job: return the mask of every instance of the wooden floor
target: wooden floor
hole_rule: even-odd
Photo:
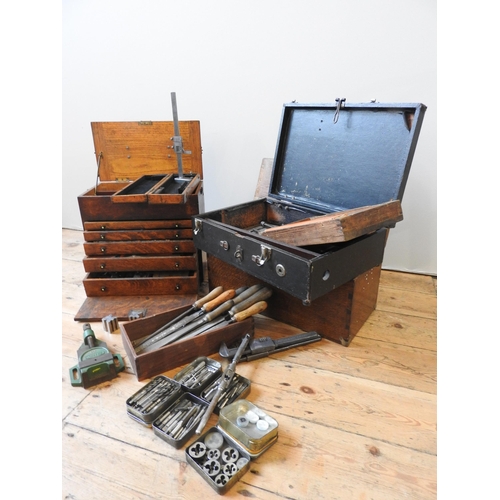
[[[223,496],[229,498],[276,499],[349,499],[370,500],[432,499],[437,497],[437,426],[436,279],[428,276],[382,271],[377,309],[347,348],[326,340],[237,366],[237,372],[251,380],[251,392],[246,398],[277,419],[279,426],[278,442],[252,463],[250,470]],[[73,319],[84,300],[82,231],[62,230],[62,499],[195,499],[220,497],[185,461],[185,448],[176,449],[127,416],[125,401],[148,381],[138,382],[126,358],[120,335],[105,332],[100,323],[92,323],[96,337],[106,342],[110,350],[123,356],[127,368],[117,378],[87,390],[70,385],[69,368],[77,363],[76,352],[82,341],[82,325]],[[258,317],[255,335],[277,337],[299,331],[266,318]],[[218,419],[214,414],[208,425],[214,425]],[[181,367],[164,374],[172,377]],[[217,354],[214,358],[226,364]]]

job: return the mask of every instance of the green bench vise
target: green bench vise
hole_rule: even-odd
[[[99,384],[106,381],[114,379],[120,371],[124,370],[124,363],[120,354],[112,354],[107,347],[106,343],[97,339],[89,323],[83,324],[83,334],[84,342],[77,351],[78,359],[78,364],[70,369],[70,377],[72,386],[88,388]]]

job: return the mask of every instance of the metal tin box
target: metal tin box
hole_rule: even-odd
[[[182,389],[179,383],[164,376],[157,376],[148,383],[141,389],[128,398],[126,402],[127,414],[136,421],[147,426],[151,426],[153,421],[175,400],[182,394]]]
[[[199,422],[203,416],[208,403],[192,394],[186,392],[181,395],[164,410],[162,414],[158,416],[152,425],[153,433],[177,449],[181,448],[193,435]]]
[[[278,438],[278,424],[276,420],[246,400],[242,399],[235,402],[221,410],[218,425],[211,428],[186,448],[186,460],[218,494],[224,494],[248,471],[252,458],[260,457]],[[260,423],[265,423],[260,431],[256,426]]]
[[[178,382],[184,391],[189,392],[193,394],[198,395],[210,384],[221,376],[222,372],[221,368],[221,364],[217,361],[204,356],[203,356],[197,358],[181,370],[174,376],[174,380]]]

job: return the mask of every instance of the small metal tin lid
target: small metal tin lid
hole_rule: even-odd
[[[277,439],[278,429],[278,422],[274,418],[252,403],[244,399],[240,399],[220,410],[218,426],[242,445],[253,455],[258,455],[268,448]]]

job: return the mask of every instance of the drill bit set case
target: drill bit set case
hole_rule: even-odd
[[[152,429],[154,434],[179,450],[194,434],[197,426],[215,393],[212,388],[217,386],[223,375],[221,365],[218,361],[202,356],[186,366],[172,378],[161,375],[154,378],[143,387],[127,399],[126,404],[127,415],[137,422]],[[251,389],[251,381],[235,373],[231,383],[222,394],[213,412],[218,415],[222,409],[236,400],[247,396]]]
[[[110,313],[121,320],[128,319],[129,309],[142,307],[150,312],[161,310],[156,304],[162,302],[161,296],[196,296],[202,277],[201,263],[192,238],[191,217],[204,210],[202,157],[199,121],[177,121],[179,135],[175,135],[175,122],[163,121],[144,121],[140,122],[91,122],[97,164],[96,184],[78,197],[78,201],[83,228],[85,257],[82,264],[86,273],[83,282],[87,298],[74,319],[88,321],[98,320]],[[176,307],[184,304],[182,300],[175,302]]]
[[[186,460],[218,494],[224,494],[249,470],[252,459],[259,457],[278,440],[278,422],[273,417],[251,402],[242,398],[221,409],[217,425],[209,429],[186,448]]]
[[[307,331],[314,330],[325,338],[348,345],[375,307],[381,266],[389,229],[402,219],[401,203],[426,109],[424,104],[347,103],[343,98],[331,104],[284,104],[282,113],[274,160],[264,160],[261,172],[270,167],[267,194],[243,204],[192,216],[194,245],[207,254],[209,285],[230,287],[237,283],[245,285],[264,283],[272,287],[273,295],[264,314]]]

